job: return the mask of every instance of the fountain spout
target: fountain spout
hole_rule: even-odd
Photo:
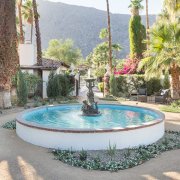
[[[97,102],[94,101],[94,94],[92,89],[95,85],[94,83],[95,79],[89,78],[84,80],[87,82],[86,83],[86,87],[88,88],[87,96],[87,100],[85,100],[83,101],[83,105],[81,109],[83,117],[84,116],[96,116],[101,114],[98,110]]]

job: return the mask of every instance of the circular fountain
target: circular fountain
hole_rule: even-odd
[[[83,100],[83,105],[71,104],[73,105],[62,105],[45,108],[44,107],[23,111],[16,116],[16,131],[18,136],[24,140],[32,144],[48,148],[63,149],[67,149],[82,150],[82,148],[88,150],[94,150],[107,149],[109,142],[116,143],[117,149],[120,149],[137,146],[143,144],[147,145],[155,142],[161,138],[164,134],[164,121],[165,117],[164,114],[156,110],[148,108],[120,105],[101,105],[97,106],[97,102],[94,102],[94,94],[92,90],[94,86],[94,79],[86,79],[86,85],[89,90],[87,93],[87,100]]]

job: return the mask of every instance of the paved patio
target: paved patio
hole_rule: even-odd
[[[107,171],[92,171],[74,167],[72,167],[59,161],[52,160],[53,156],[51,153],[47,153],[48,149],[32,145],[24,141],[17,136],[15,130],[7,130],[0,127],[0,135],[1,139],[0,146],[0,180],[118,180],[116,179],[123,180],[180,180],[180,150],[175,150],[166,152],[147,162],[143,164],[133,168],[125,170],[120,171],[117,173],[111,173]],[[166,117],[165,122],[165,128],[168,130],[176,130],[180,131],[180,113],[176,114],[172,113],[165,113]],[[96,88],[95,91],[96,100],[100,103],[118,103],[132,105],[136,105],[136,102],[124,101],[126,102],[102,101],[97,99],[103,95]],[[5,123],[15,118],[16,113],[0,117],[0,126]],[[147,107],[157,109],[161,105],[146,103],[138,103],[138,107],[139,106]],[[80,96],[78,100],[81,102],[86,97]]]

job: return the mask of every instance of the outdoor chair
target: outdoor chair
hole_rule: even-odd
[[[169,89],[160,89],[160,94],[156,94],[155,97],[155,104],[156,102],[163,103],[164,105],[165,101],[167,104],[168,99],[168,95],[170,91]]]
[[[147,88],[138,88],[137,91],[137,100],[141,102],[147,102]]]

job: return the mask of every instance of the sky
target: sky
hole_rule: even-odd
[[[100,10],[107,10],[106,4],[106,0],[49,0],[47,1],[60,2],[68,4],[83,6],[88,7],[93,7]],[[130,0],[109,0],[109,5],[110,11],[111,13],[126,14],[130,14],[130,8],[127,7],[130,5]],[[156,14],[160,13],[163,5],[163,0],[149,0],[148,4],[149,14]],[[146,5],[145,4],[145,0],[143,0],[142,5],[144,6],[144,10],[142,10],[141,9],[140,14],[143,14],[142,15],[146,13],[145,9]]]

